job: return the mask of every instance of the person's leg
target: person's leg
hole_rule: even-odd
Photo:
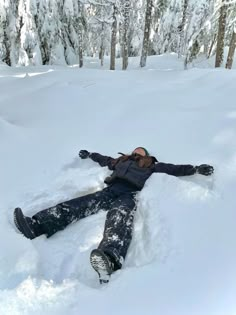
[[[45,234],[49,237],[61,230],[62,230],[69,224],[83,218],[96,213],[101,209],[107,210],[111,202],[112,194],[105,189],[92,194],[91,194],[77,198],[61,203],[55,206],[41,211],[35,214],[32,219],[36,221],[39,225],[43,234]]]
[[[113,202],[111,206],[111,210],[108,211],[106,219],[104,232],[102,240],[97,249],[102,251],[110,257],[114,263],[114,271],[121,268],[124,260],[126,256],[128,248],[130,244],[132,238],[133,224],[134,215],[136,210],[136,206],[135,197],[133,194],[123,194]]]
[[[37,222],[37,221],[29,217],[24,215],[21,209],[22,208],[17,207],[19,208],[15,208],[14,213],[14,222],[18,230],[27,238],[32,240],[33,239],[43,234],[45,234],[44,233]]]

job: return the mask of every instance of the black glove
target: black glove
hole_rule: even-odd
[[[86,150],[80,150],[79,155],[80,158],[82,159],[86,159],[90,156],[90,152],[89,152]]]
[[[196,166],[195,169],[196,169],[196,173],[207,176],[212,175],[214,171],[214,168],[212,166],[205,164],[201,164],[200,166]]]

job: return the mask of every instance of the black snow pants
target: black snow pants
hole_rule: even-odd
[[[98,248],[102,250],[111,257],[115,264],[115,269],[120,269],[124,260],[132,238],[133,222],[136,205],[135,199],[136,193],[134,192],[119,192],[108,187],[100,191],[61,203],[55,206],[41,211],[34,215],[33,218],[37,220],[42,231],[48,237],[61,230],[71,223],[96,213],[100,210],[106,210],[107,214],[103,236]]]

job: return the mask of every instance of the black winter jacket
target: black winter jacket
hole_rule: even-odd
[[[158,162],[153,164],[150,168],[143,168],[139,167],[135,160],[120,161],[115,165],[112,163],[115,159],[111,157],[105,156],[98,153],[91,153],[90,157],[93,161],[98,162],[100,166],[104,167],[107,166],[110,170],[114,170],[112,174],[109,181],[104,180],[108,185],[117,181],[122,180],[131,184],[132,185],[136,186],[137,190],[141,190],[143,187],[147,179],[154,173],[164,173],[175,176],[181,176],[192,175],[196,173],[196,168],[192,165],[174,165],[174,164]]]

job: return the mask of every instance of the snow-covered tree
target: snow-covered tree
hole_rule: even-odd
[[[123,33],[122,39],[122,52],[123,62],[122,69],[125,70],[127,69],[128,65],[128,50],[129,46],[128,37],[130,17],[130,0],[126,0],[124,1],[123,14],[123,25],[122,29]]]
[[[18,61],[19,51],[19,37],[20,39],[19,31],[17,27],[17,22],[18,10],[19,2],[12,0],[2,0],[0,3],[1,4],[0,25],[0,52],[1,60],[7,63],[8,65],[12,66],[16,65]]]
[[[236,23],[233,28],[232,35],[230,43],[228,55],[227,60],[226,67],[227,69],[231,69],[232,67],[234,55],[236,47]]]
[[[37,22],[38,26],[38,30],[40,41],[40,46],[42,57],[43,64],[66,64],[66,46],[65,35],[63,32],[63,28],[61,15],[63,11],[63,6],[60,1],[50,0],[38,0],[38,18]]]
[[[149,49],[150,38],[151,26],[152,18],[153,4],[153,0],[146,0],[146,5],[145,22],[144,29],[143,44],[141,57],[140,62],[140,66],[142,67],[146,66],[146,61]]]
[[[182,17],[180,25],[179,24],[178,29],[180,36],[179,41],[178,56],[180,57],[185,51],[186,44],[185,37],[186,26],[187,22],[188,14],[189,0],[184,0],[182,11]]]
[[[79,53],[78,51],[79,57],[79,66],[82,67],[83,65],[83,59],[84,41],[84,31],[85,31],[87,27],[87,23],[85,13],[84,5],[82,1],[80,0],[78,0],[78,12],[76,13],[75,20],[75,30],[77,30],[78,38],[78,45]],[[76,34],[75,35],[76,37]]]
[[[155,0],[154,3],[154,12],[152,20],[153,37],[151,43],[150,51],[148,51],[152,54],[160,54],[160,48],[158,47],[160,42],[162,41],[161,36],[162,36],[162,32],[161,28],[162,26],[163,16],[167,9],[169,5],[170,0]]]
[[[9,32],[8,33],[9,25],[9,16],[8,12],[9,10],[8,3],[5,2],[7,1],[1,1],[0,4],[0,58],[1,60],[9,65],[11,65],[10,54],[10,40],[8,36]]]
[[[130,16],[129,19],[130,19],[128,35],[128,52],[129,56],[139,56],[141,52],[142,48],[142,44],[141,40],[143,36],[143,32],[144,12],[144,1],[142,0],[139,0],[135,1],[130,1],[130,13],[129,11]]]
[[[117,20],[118,12],[117,3],[114,3],[113,6],[113,13],[112,17],[113,19],[112,23],[111,38],[111,46],[110,63],[110,70],[115,70],[115,65],[116,53],[117,35]]]
[[[182,10],[181,9],[181,4],[179,0],[169,0],[168,5],[166,9],[160,18],[161,20],[158,29],[158,33],[154,35],[154,38],[153,49],[155,53],[160,54],[168,52],[177,52],[178,50],[179,35],[178,28],[180,22]]]
[[[218,28],[217,45],[216,56],[215,67],[220,67],[223,61],[224,51],[224,43],[226,26],[227,12],[228,7],[226,2],[228,2],[224,0],[221,0],[220,7],[219,24]]]
[[[89,26],[89,30],[91,34],[90,38],[92,43],[94,52],[99,54],[99,58],[101,62],[102,67],[104,63],[104,58],[105,54],[109,54],[110,50],[111,30],[112,19],[113,13],[113,3],[107,0],[100,0],[98,1],[90,1],[90,6],[89,11],[91,14],[88,21]]]
[[[17,26],[20,38],[20,42],[19,55],[18,64],[23,65],[38,65],[42,63],[40,48],[39,49],[38,31],[36,27],[36,22],[35,17],[37,17],[37,11],[36,0],[19,0],[18,13],[18,17],[17,15],[18,21]]]

